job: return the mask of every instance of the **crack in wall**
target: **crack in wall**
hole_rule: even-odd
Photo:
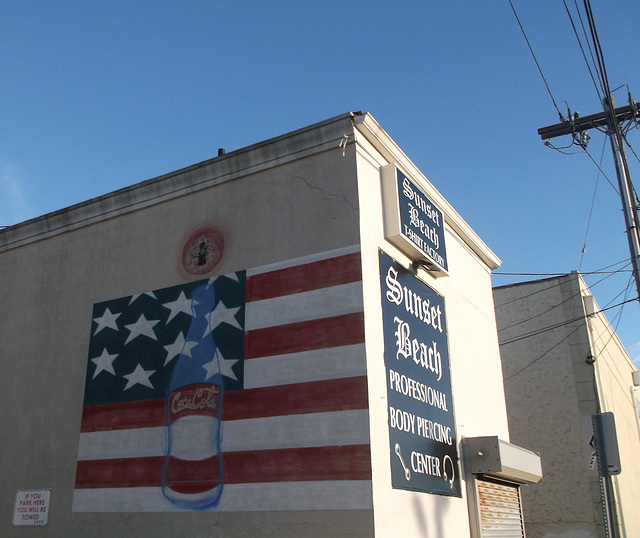
[[[311,181],[304,177],[285,173],[288,177],[301,180],[311,189],[319,191],[323,200],[328,200],[331,198],[341,198],[348,206],[357,211],[359,210],[359,207],[350,202],[350,201],[345,195],[337,193],[333,193],[326,190],[319,186],[312,183]]]

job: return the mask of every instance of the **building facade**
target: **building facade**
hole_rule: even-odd
[[[564,276],[494,288],[494,294],[510,430],[513,442],[529,447],[541,456],[544,479],[523,489],[525,519],[528,537],[594,538],[603,536],[630,537],[637,535],[640,524],[640,492],[637,486],[640,479],[640,434],[638,418],[640,395],[636,368],[579,274],[574,273]],[[593,418],[608,415],[614,419],[615,430],[594,439]],[[602,451],[608,451],[611,461],[598,461]]]
[[[17,537],[45,526],[49,536],[114,535],[193,536],[476,536],[506,523],[499,504],[488,502],[483,487],[516,503],[507,520],[521,533],[519,485],[541,479],[538,456],[510,443],[490,279],[500,262],[369,114],[348,113],[0,231],[0,287],[3,430],[11,433],[0,466],[0,534]]]

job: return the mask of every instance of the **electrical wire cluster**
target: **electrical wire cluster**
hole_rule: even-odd
[[[520,341],[562,328],[567,326],[567,330],[560,334],[560,339],[519,370],[506,377],[506,381],[516,376],[538,362],[568,339],[581,328],[584,321],[584,314],[570,319],[565,319],[559,322],[541,326],[531,330],[521,332],[510,338],[506,337],[500,338],[500,347],[507,346]],[[629,279],[627,287],[596,313],[602,313],[615,309],[619,309],[613,320],[612,330],[606,342],[595,342],[601,352],[609,345],[616,333],[617,326],[620,321],[624,305],[628,303],[637,301],[636,297],[629,299],[633,279]],[[545,317],[556,309],[573,300],[583,293],[580,291],[560,302],[542,311],[511,324],[502,327],[498,330],[499,334],[526,324],[539,318]],[[554,274],[549,280],[549,285],[538,289],[530,293],[499,304],[495,304],[496,311],[515,303],[549,291],[564,284],[565,280],[558,280],[557,277],[568,276],[564,274]],[[600,275],[606,275],[588,287],[592,289],[609,278],[617,274],[628,272],[631,264],[629,260],[625,260],[583,275]],[[613,269],[617,264],[621,267]],[[573,324],[579,324],[575,327],[571,328]]]
[[[627,147],[639,163],[640,158],[629,142],[627,135],[631,130],[640,126],[640,107],[632,98],[628,85],[624,84],[612,91],[610,86],[601,45],[596,28],[590,0],[583,0],[581,7],[576,0],[569,6],[568,0],[563,0],[564,7],[592,83],[599,100],[603,104],[604,112],[597,115],[581,117],[578,112],[572,112],[567,102],[563,101],[567,111],[562,110],[555,99],[513,4],[512,0],[508,1],[558,116],[563,131],[572,136],[566,146],[556,146],[547,139],[545,145],[563,154],[573,154],[578,153],[587,155],[598,171],[581,253],[580,270],[586,250],[591,220],[594,209],[599,178],[604,177],[619,198],[622,194],[619,189],[603,170],[602,164],[606,142],[605,137],[599,161],[595,159],[587,149],[590,139],[587,130],[594,129],[608,137],[623,151]],[[626,262],[625,268],[612,271],[611,275],[626,272],[632,273],[625,287],[603,310],[619,309],[613,321],[616,330],[621,318],[623,307],[628,302],[637,301],[640,294],[636,272],[627,268],[638,260],[633,259]],[[611,93],[626,87],[628,106],[624,107],[625,112],[624,116],[616,114],[616,105]],[[633,210],[636,215],[640,205],[640,201],[629,177],[625,155],[624,166],[628,180],[629,199],[634,206]],[[628,299],[632,292],[634,277],[638,294],[633,299]],[[638,227],[631,227],[627,221],[627,233],[638,233]],[[502,341],[500,345],[506,345],[518,340]],[[555,330],[556,326],[540,329],[540,331]],[[534,363],[551,351],[547,349]],[[622,296],[624,300],[615,304],[611,304]],[[538,275],[525,276],[560,276],[555,274]],[[581,275],[599,274],[599,270]],[[573,324],[576,320],[567,320],[566,324]],[[518,339],[534,335],[523,334]],[[598,122],[591,120],[599,115]],[[497,271],[496,275],[506,275]],[[522,320],[521,324],[531,320]]]

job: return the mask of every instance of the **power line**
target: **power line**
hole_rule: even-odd
[[[581,295],[582,291],[580,290],[559,303],[554,305],[539,313],[519,321],[511,325],[503,327],[498,330],[498,333],[515,327],[531,321],[547,314],[555,309],[572,300],[576,297]],[[557,281],[552,285],[542,289],[537,290],[529,294],[495,306],[496,310],[514,302],[528,298],[539,293],[545,292],[555,287],[559,287],[565,283],[565,281]],[[623,270],[624,268],[611,273],[599,280],[588,288],[592,289],[605,280]],[[621,305],[625,302],[612,306],[607,305],[607,307],[599,311],[602,312]],[[623,293],[627,290],[623,290],[623,292],[619,293],[609,304]],[[583,319],[580,317],[575,320]],[[565,277],[569,275],[561,275]]]
[[[522,340],[535,336],[537,336],[544,333],[585,319],[585,315],[582,315],[577,317],[544,327],[522,334],[500,343],[499,346],[509,345]],[[636,297],[599,310],[595,312],[596,314],[604,312],[631,302],[638,301]],[[506,327],[499,330],[507,329],[540,316],[546,312],[533,316],[533,317],[513,325],[510,327]]]
[[[638,106],[632,99],[627,107],[616,108],[611,93],[602,49],[596,29],[590,0],[584,0],[584,5],[597,65],[596,71],[604,97],[603,102],[604,112],[581,118],[576,114],[570,116],[568,121],[561,120],[560,124],[538,129],[540,136],[545,140],[570,133],[574,141],[584,148],[588,139],[587,131],[593,128],[606,127],[613,153],[618,182],[619,193],[625,220],[625,228],[632,262],[637,294],[640,299],[640,218],[638,214],[638,208],[635,198],[635,191],[631,182],[624,147],[623,134],[619,122],[629,120],[637,120],[639,113]]]
[[[556,146],[548,139],[544,141],[545,146],[558,152],[564,155],[574,155],[582,153],[586,154],[599,172],[606,180],[618,196],[620,196],[619,192],[617,188],[601,167],[601,163],[598,164],[587,149],[587,142],[578,137],[574,136],[570,144],[566,146],[558,147]],[[576,145],[580,147],[581,151],[568,152],[563,150],[570,148]],[[600,130],[597,126],[591,126],[599,130]],[[564,134],[569,134],[570,131]],[[575,115],[572,120],[575,119]]]
[[[589,152],[585,146],[583,150],[585,154],[586,154],[602,175],[613,189],[616,194],[616,195],[620,196],[620,194],[618,190],[614,184],[604,172],[601,167],[594,159]]]
[[[640,161],[640,159],[634,150],[631,145],[628,141],[626,137],[626,134],[623,134],[623,138],[627,146],[631,151],[634,156],[639,163]]]
[[[581,275],[586,276],[601,274],[617,274],[623,272],[632,272],[626,269],[630,264],[629,258],[613,263],[596,270],[587,272],[580,272]],[[546,273],[503,272],[494,271],[491,275],[508,276],[540,276],[555,277],[568,275],[568,272]],[[626,264],[622,267],[614,270],[608,271],[606,270],[621,264]]]
[[[571,336],[581,328],[581,326],[577,326],[572,332],[568,334],[563,338],[560,341],[534,360],[529,363],[520,370],[513,374],[508,377],[505,377],[503,381],[507,381],[518,375],[540,360],[544,357],[554,349],[560,345]]]
[[[542,71],[537,59],[526,34],[518,16],[511,0],[508,1],[525,40],[536,65],[544,83],[548,93],[558,114],[561,121],[563,121],[564,117],[560,111]]]
[[[499,344],[500,347],[518,342],[525,339],[533,337],[585,320],[585,314],[574,318],[536,329],[527,333],[519,335],[509,340],[504,341]],[[584,326],[580,324],[567,334],[558,342],[552,346],[532,361],[519,370],[504,379],[506,381],[518,375],[546,356]],[[625,289],[617,297],[625,293],[625,300],[619,303],[602,308],[594,313],[596,314],[601,313],[621,306],[620,310],[616,315],[619,322],[624,305],[638,300],[637,298],[629,299],[626,298],[633,278],[631,278]],[[597,341],[593,344],[598,346],[599,352],[602,353],[608,346],[616,334],[616,329],[612,327],[607,341],[599,346]],[[552,310],[555,306],[542,313],[531,317],[523,321],[529,321]],[[581,292],[568,299],[572,299],[577,295],[581,294]],[[546,288],[543,292],[550,288]],[[518,325],[518,323],[510,327]]]
[[[566,272],[550,273],[535,273],[513,272],[492,272],[492,275],[505,276],[532,276],[551,277],[555,277],[564,276],[570,274]],[[621,272],[632,272],[631,269],[626,270],[610,271],[595,271],[585,272],[579,271],[581,275],[585,275],[612,274],[617,274]]]
[[[600,171],[596,177],[596,180],[589,213],[586,227],[585,236],[582,249],[579,267],[579,271],[581,270],[584,257],[587,247],[587,241],[590,229],[590,226],[594,208],[596,197],[600,174]],[[600,161],[602,163],[606,141],[604,141]]]
[[[552,346],[534,360],[530,362],[518,371],[509,376],[504,378],[504,381],[507,381],[518,375],[543,358],[569,338],[576,332],[582,328],[582,325],[580,325],[564,336],[561,340]],[[559,328],[585,319],[583,315],[579,317],[542,329],[537,332],[526,335],[508,342],[500,343],[500,346],[516,342],[520,340],[541,334],[545,332]],[[627,303],[639,300],[635,298],[634,299],[626,300],[620,303],[607,308],[601,309],[595,313],[599,313],[619,306],[623,307]],[[607,347],[617,332],[613,328],[606,343],[599,348],[599,353],[602,353]],[[595,341],[594,346],[597,344]]]
[[[600,96],[596,81],[593,74],[592,70],[586,55],[580,38],[577,31],[572,17],[569,9],[566,3],[566,0],[563,0],[564,6],[572,26],[574,33],[577,40],[591,78],[597,93]],[[576,7],[577,12],[580,19],[581,25],[584,33],[586,33],[582,21],[579,10],[575,1],[574,0],[574,4]],[[587,39],[587,44],[592,57],[593,57],[589,43]]]
[[[498,333],[529,322],[535,319],[546,315],[550,312],[579,296],[582,294],[581,289],[579,291],[568,297],[564,300],[554,305],[539,313],[525,319],[519,321],[510,325],[502,327],[498,330]],[[554,287],[558,287],[565,283],[564,281],[560,281],[556,285],[548,287],[540,291],[547,291]],[[531,294],[526,297],[529,297],[535,294]]]
[[[610,98],[610,87],[604,61],[604,56],[595,25],[595,21],[591,5],[590,0],[584,0],[584,4],[587,20],[596,57],[596,71],[599,76],[601,88],[605,98]]]

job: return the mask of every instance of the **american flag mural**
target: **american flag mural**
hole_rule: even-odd
[[[77,512],[204,510],[232,511],[361,509],[372,508],[368,413],[360,255],[357,248],[347,248],[95,304],[92,319],[73,506]]]

